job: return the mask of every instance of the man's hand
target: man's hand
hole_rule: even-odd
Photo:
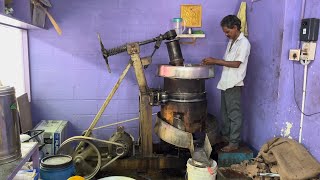
[[[209,57],[204,59],[203,58],[201,65],[213,65],[217,64],[218,60],[219,59]]]
[[[201,65],[217,65],[233,68],[239,68],[239,67],[241,63],[240,61],[227,61],[219,59],[209,57],[204,59],[203,58]]]

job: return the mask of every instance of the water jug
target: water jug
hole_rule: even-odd
[[[185,30],[186,26],[185,28],[185,21],[181,18],[173,18],[172,21],[172,25],[173,27],[171,28],[175,29],[177,35],[182,34]]]

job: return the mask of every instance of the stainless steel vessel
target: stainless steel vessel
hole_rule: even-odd
[[[20,158],[21,154],[19,130],[19,123],[17,107],[16,103],[15,90],[13,87],[4,86],[0,86],[0,164],[11,162]]]

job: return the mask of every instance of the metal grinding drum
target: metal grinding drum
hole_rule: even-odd
[[[158,75],[164,78],[164,89],[168,94],[168,100],[169,102],[161,106],[161,117],[167,122],[177,128],[184,131],[192,133],[206,130],[205,129],[205,125],[207,117],[207,104],[205,86],[205,80],[214,77],[213,67],[209,66],[189,65],[182,66],[160,65]]]
[[[19,132],[18,112],[16,103],[15,90],[13,87],[4,86],[0,86],[0,164],[11,162],[20,158],[21,156],[21,148]]]

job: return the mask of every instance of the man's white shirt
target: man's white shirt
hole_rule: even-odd
[[[222,90],[226,90],[230,88],[232,88],[236,86],[243,86],[244,82],[243,81],[246,75],[248,59],[249,58],[250,50],[251,46],[247,38],[241,33],[237,39],[236,39],[231,48],[232,40],[229,41],[225,54],[223,59],[226,61],[240,61],[241,63],[239,67],[237,68],[232,68],[224,66],[223,69],[222,73],[221,78],[217,86],[218,89]]]

